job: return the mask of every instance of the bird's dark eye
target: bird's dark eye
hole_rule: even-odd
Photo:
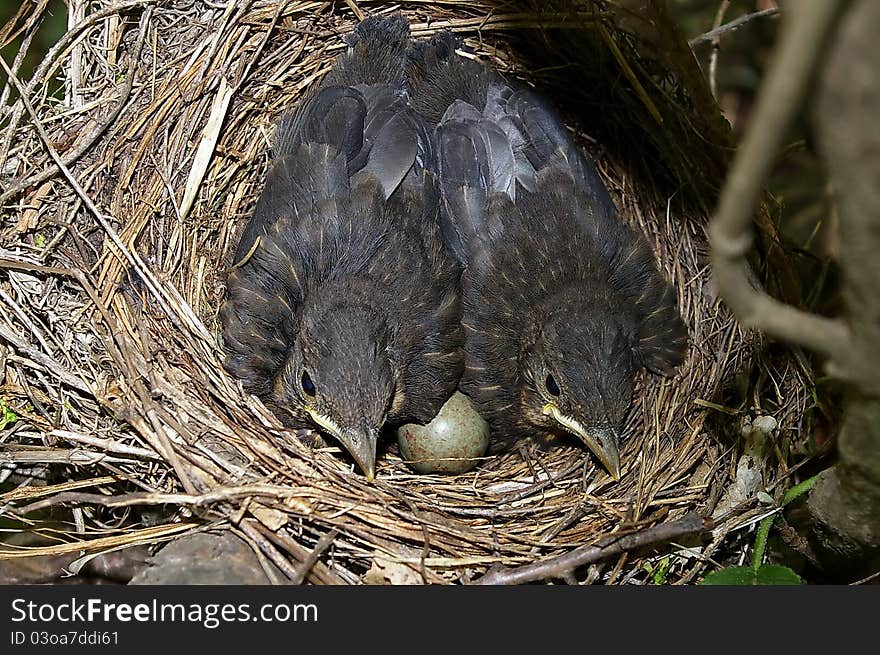
[[[548,392],[553,396],[558,397],[560,394],[560,390],[553,376],[548,374],[545,383]]]
[[[316,392],[315,386],[309,375],[306,371],[303,371],[301,381],[302,388],[305,393],[310,396],[314,396]]]

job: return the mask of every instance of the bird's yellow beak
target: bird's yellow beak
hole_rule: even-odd
[[[542,411],[544,415],[552,416],[565,430],[577,436],[596,456],[608,471],[615,481],[620,481],[619,434],[612,428],[606,428],[589,430],[575,418],[563,414],[554,403],[548,403],[543,406]]]
[[[368,481],[373,481],[375,477],[375,466],[378,437],[378,431],[372,428],[354,429],[341,427],[329,417],[318,412],[310,407],[305,408],[314,422],[326,432],[339,441],[347,450],[364,473]]]

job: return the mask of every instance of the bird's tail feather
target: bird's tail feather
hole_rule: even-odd
[[[384,84],[403,89],[405,82],[405,62],[406,52],[410,42],[410,34],[408,22],[399,12],[386,17],[372,16],[364,19],[346,39],[348,50],[338,57],[324,84],[329,85],[354,86],[360,84]]]
[[[456,54],[456,48],[459,44],[458,39],[448,30],[435,35],[430,39],[414,42],[406,54],[406,74],[409,93],[413,107],[431,124],[438,125],[446,110],[457,100],[461,100],[482,111],[486,101],[486,91],[492,79],[500,79],[494,72],[469,59]]]

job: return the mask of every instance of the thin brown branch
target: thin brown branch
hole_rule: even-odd
[[[70,166],[92,147],[97,140],[110,126],[114,124],[128,101],[133,87],[142,47],[147,31],[147,26],[152,14],[152,7],[147,7],[142,17],[137,41],[130,60],[125,83],[113,108],[108,116],[97,124],[90,134],[75,148],[62,158],[65,165]],[[53,165],[35,174],[10,186],[0,196],[0,205],[22,191],[35,186],[57,174],[60,170]]]
[[[284,549],[301,563],[306,561],[311,553],[304,547],[282,530],[275,532],[257,521],[246,520],[242,523],[251,523],[259,533],[280,548]],[[327,567],[316,561],[310,568],[305,577],[319,584],[345,584],[345,581]],[[289,576],[291,580],[295,579],[297,574],[295,569],[293,574]]]
[[[363,12],[358,6],[354,0],[345,0],[346,5],[350,8],[355,15],[358,20],[360,21],[364,20],[365,16]]]
[[[52,430],[48,436],[63,440],[86,444],[97,448],[103,451],[125,455],[130,455],[138,458],[158,460],[161,459],[154,451],[147,449],[129,445],[110,439],[95,437],[66,430]]]
[[[845,369],[850,346],[848,329],[843,322],[814,315],[778,301],[752,285],[747,257],[752,247],[752,215],[760,194],[792,119],[800,110],[808,83],[839,8],[836,0],[810,0],[804,2],[787,18],[778,48],[759,95],[751,127],[734,161],[723,190],[718,208],[709,229],[714,275],[722,296],[743,324],[759,329],[773,336],[811,349],[828,356],[837,373]]]
[[[681,520],[657,525],[640,531],[622,536],[602,545],[580,547],[566,554],[524,566],[491,570],[476,580],[474,584],[494,585],[501,584],[516,584],[553,579],[571,580],[574,569],[611,557],[619,556],[632,550],[678,539],[687,536],[702,533],[713,529],[713,520],[694,514],[690,514]]]
[[[258,522],[250,520],[245,520],[240,523],[240,528],[253,542],[257,544],[261,551],[271,560],[274,565],[280,569],[289,580],[293,579],[297,573],[295,568],[285,556],[263,535]]]
[[[291,581],[292,584],[302,584],[323,553],[327,550],[334,540],[339,534],[337,530],[332,530],[322,536],[313,549],[306,558],[297,568],[297,573]]]
[[[723,25],[715,25],[713,29],[690,40],[687,44],[692,47],[702,42],[709,41],[715,41],[727,34],[758,18],[777,16],[780,12],[779,8],[769,8],[741,16]],[[723,17],[723,11],[719,14]]]
[[[44,500],[36,502],[20,509],[21,513],[29,513],[60,504],[73,503],[97,504],[107,507],[125,507],[143,505],[158,505],[162,504],[190,506],[196,507],[210,505],[226,501],[250,497],[263,497],[277,500],[297,497],[302,494],[295,489],[278,486],[256,484],[237,487],[225,487],[200,495],[148,493],[134,493],[108,496],[79,492],[62,492]],[[44,458],[58,453],[66,454],[64,459],[60,454],[53,461],[61,461],[68,462],[69,453],[90,454],[92,458],[103,456],[105,461],[121,461],[108,458],[102,453],[86,453],[86,451],[52,451],[36,451],[42,453]],[[4,461],[11,453],[0,453],[0,462]],[[14,461],[32,461],[19,459]]]
[[[103,462],[118,463],[132,463],[134,459],[114,457],[104,452],[100,452],[81,449],[55,449],[13,450],[5,450],[0,453],[0,464],[22,464],[55,463],[88,466]]]
[[[711,92],[714,98],[718,99],[717,88],[717,65],[720,48],[720,34],[716,34],[711,40],[712,44],[712,50],[710,55],[709,68],[709,80]],[[722,0],[716,13],[715,20],[713,24],[713,31],[718,29],[730,4],[730,0]]]
[[[173,534],[177,534],[197,527],[196,523],[173,523],[135,530],[131,530],[115,535],[90,539],[76,539],[72,541],[44,546],[23,546],[9,543],[0,545],[0,560],[42,556],[54,556],[87,551],[104,550],[141,544],[157,543],[159,539]]]

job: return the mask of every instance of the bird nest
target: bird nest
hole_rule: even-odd
[[[3,405],[1,513],[46,541],[2,548],[0,558],[97,552],[166,541],[197,530],[232,530],[290,578],[322,583],[409,579],[434,583],[476,580],[490,568],[534,566],[584,546],[604,546],[690,514],[716,515],[714,531],[671,559],[667,581],[696,580],[727,534],[753,522],[760,509],[751,498],[730,499],[743,449],[742,423],[757,414],[774,416],[779,435],[797,434],[808,404],[809,371],[790,358],[769,357],[758,336],[739,327],[713,290],[707,265],[706,214],[723,176],[730,140],[689,50],[656,3],[639,16],[606,2],[379,1],[256,1],[218,4],[194,0],[71,1],[71,27],[31,75],[22,79],[17,58],[3,96],[0,154],[2,197],[0,360]],[[615,483],[582,447],[565,443],[489,456],[473,471],[455,476],[413,474],[390,439],[380,449],[376,482],[368,483],[337,448],[314,448],[302,442],[224,371],[218,314],[232,252],[263,186],[275,120],[327,69],[360,16],[399,10],[410,20],[416,38],[452,28],[478,56],[542,89],[557,105],[594,158],[624,218],[643,229],[656,250],[658,264],[677,289],[691,344],[686,363],[672,380],[641,377],[622,452],[623,479]],[[644,581],[652,551],[619,548],[614,559],[588,573],[607,582]],[[23,11],[0,31],[5,43],[18,35],[27,50],[46,10],[45,2]],[[784,454],[763,463],[765,489],[784,474]]]

